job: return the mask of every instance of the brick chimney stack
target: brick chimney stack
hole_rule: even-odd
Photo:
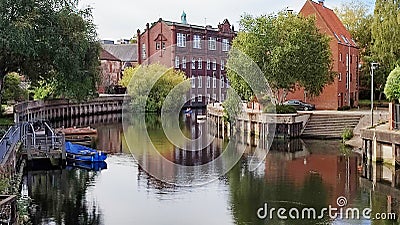
[[[324,6],[324,0],[318,0],[318,3],[322,6]]]

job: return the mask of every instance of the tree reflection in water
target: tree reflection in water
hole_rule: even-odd
[[[26,178],[29,195],[33,200],[33,208],[31,214],[31,219],[34,224],[46,224],[51,223],[62,224],[81,225],[91,224],[93,225],[102,224],[101,211],[98,207],[95,199],[88,199],[87,191],[94,181],[97,174],[97,172],[74,168],[67,168],[67,169],[52,171],[28,171]],[[41,218],[47,218],[44,222]]]

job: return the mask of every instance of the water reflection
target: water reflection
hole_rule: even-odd
[[[74,168],[68,168],[70,169],[47,171],[28,171],[24,179],[24,185],[28,191],[29,196],[33,199],[33,205],[31,215],[33,224],[94,224],[102,224],[102,213],[95,200],[87,196],[87,190],[93,183],[96,178],[97,173],[85,170]]]
[[[144,124],[136,124],[123,133],[121,123],[109,124],[97,124],[98,134],[97,147],[103,150],[108,149],[115,153],[107,159],[108,169],[97,173],[75,168],[70,170],[44,171],[29,171],[25,179],[29,194],[34,200],[36,211],[32,212],[35,224],[173,224],[189,224],[193,225],[212,224],[224,225],[235,224],[241,225],[248,224],[398,224],[397,221],[359,219],[361,220],[332,220],[326,213],[323,218],[312,220],[280,220],[276,218],[263,220],[257,218],[257,210],[266,203],[271,207],[299,208],[312,207],[318,210],[329,205],[336,206],[336,201],[339,196],[347,197],[349,207],[365,208],[372,207],[372,213],[383,212],[395,212],[400,215],[400,171],[389,166],[365,162],[356,154],[344,155],[340,153],[341,146],[337,141],[285,140],[275,139],[264,162],[254,171],[249,171],[255,151],[268,151],[246,141],[238,142],[238,148],[244,148],[245,153],[237,165],[228,173],[214,182],[198,187],[180,187],[164,183],[147,172],[148,168],[161,174],[183,182],[193,178],[193,174],[200,176],[216,175],[217,169],[201,170],[178,170],[147,151],[150,144],[142,141],[146,138],[139,128]],[[175,163],[188,166],[206,164],[222,154],[228,140],[218,138],[207,148],[192,152],[184,151],[172,145],[160,128],[160,121],[158,117],[151,116],[146,119],[148,133],[160,155]],[[200,135],[197,120],[183,118],[179,126],[185,136],[192,138]],[[140,158],[134,160],[130,154],[124,135],[130,136]],[[135,160],[139,160],[146,164],[146,170],[136,164]]]

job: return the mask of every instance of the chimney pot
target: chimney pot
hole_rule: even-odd
[[[324,0],[318,0],[318,3],[323,6],[324,6]]]

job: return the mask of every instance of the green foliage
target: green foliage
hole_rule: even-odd
[[[134,74],[134,73],[138,70],[132,67],[130,67],[126,68],[123,72],[123,75],[121,80],[119,81],[119,85],[123,86],[124,87],[128,87],[129,83],[130,83],[132,78]]]
[[[5,178],[1,179],[0,180],[0,194],[7,194],[8,189],[10,185],[8,184],[10,183],[9,179]]]
[[[21,101],[26,99],[28,95],[28,91],[22,88],[21,85],[21,81],[20,76],[16,73],[10,73],[5,76],[4,83],[3,96],[2,101],[5,102],[13,100],[16,101]]]
[[[0,37],[2,41],[0,47],[0,78],[4,77],[7,73],[16,71],[28,77],[34,86],[39,86],[37,82],[42,77],[46,79],[55,80],[55,95],[81,100],[95,93],[99,70],[99,54],[100,46],[92,19],[90,9],[78,9],[78,0],[56,0],[52,1],[34,0],[0,0]],[[0,91],[3,86],[0,82]]]
[[[233,126],[236,121],[237,116],[238,117],[242,110],[242,105],[240,97],[236,94],[234,90],[230,89],[228,89],[227,92],[227,96],[226,100],[222,103],[224,110],[224,120],[231,123]]]
[[[372,58],[380,63],[379,68],[374,75],[374,82],[377,82],[377,87],[382,90],[387,79],[387,75],[400,63],[400,22],[399,18],[400,12],[400,6],[399,8],[400,1],[396,0],[392,1],[378,0],[375,3],[374,15],[371,29],[372,35]]]
[[[55,91],[55,83],[54,79],[53,81],[43,80],[45,79],[38,81],[38,83],[37,87],[35,87],[33,91],[34,95],[34,100],[42,100],[47,99],[53,96]]]
[[[284,114],[288,114],[297,113],[297,111],[294,106],[286,105],[279,104],[275,106],[274,105],[270,105],[266,106],[263,110],[265,113],[271,113]]]
[[[325,34],[321,34],[315,24],[314,18],[308,18],[297,15],[281,13],[276,16],[266,16],[254,17],[247,15],[242,17],[240,22],[241,30],[233,42],[233,47],[230,53],[227,65],[228,69],[228,77],[232,88],[234,88],[243,99],[249,99],[253,94],[248,84],[237,74],[228,68],[240,64],[242,60],[235,57],[236,55],[232,54],[233,50],[238,50],[249,56],[261,69],[273,92],[275,98],[282,102],[287,93],[295,90],[296,84],[298,84],[306,90],[312,96],[319,95],[322,91],[324,86],[333,80],[333,75],[330,71],[332,61],[329,45],[329,38]]]
[[[341,136],[343,141],[343,142],[349,140],[354,136],[353,134],[353,130],[349,128],[345,128],[342,132]]]
[[[128,94],[132,97],[132,110],[136,111],[144,108],[146,112],[160,112],[164,103],[165,102],[167,109],[177,109],[179,103],[178,99],[183,99],[183,97],[190,88],[189,82],[185,82],[181,88],[169,98],[173,101],[164,101],[173,88],[187,79],[185,73],[157,64],[152,64],[148,66],[139,66],[129,71],[121,82],[126,85]],[[128,81],[129,76],[132,78]],[[157,78],[161,75],[161,78]]]
[[[384,92],[388,100],[393,101],[399,101],[400,99],[400,67],[398,66],[389,74],[385,87]]]

